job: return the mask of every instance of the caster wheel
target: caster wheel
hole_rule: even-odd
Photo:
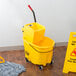
[[[43,70],[43,66],[39,66],[39,69],[42,70]]]
[[[26,62],[29,62],[27,58],[25,58]]]
[[[55,62],[53,61],[52,60],[50,64],[53,64]]]

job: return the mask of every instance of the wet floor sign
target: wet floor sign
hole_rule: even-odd
[[[69,43],[68,41],[68,46],[65,59],[63,70],[63,73],[74,72],[76,72],[76,32],[71,32],[70,34]]]

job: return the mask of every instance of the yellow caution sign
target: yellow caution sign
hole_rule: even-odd
[[[69,43],[68,41],[68,46],[65,59],[63,70],[63,73],[74,72],[76,72],[76,32],[71,32],[70,34]]]

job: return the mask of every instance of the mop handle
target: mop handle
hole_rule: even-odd
[[[29,4],[28,6],[31,11],[32,11],[34,18],[34,22],[37,22],[36,19],[35,13],[31,6]]]

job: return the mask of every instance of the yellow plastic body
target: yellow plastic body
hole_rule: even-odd
[[[0,56],[0,61],[1,59],[0,63],[4,63],[5,62],[4,58]]]
[[[30,42],[26,41],[25,37],[24,39],[23,37],[24,45],[25,53],[25,57],[34,64],[46,66],[47,63],[51,63],[52,58],[53,54],[53,50],[55,42],[51,39],[47,37],[44,37],[44,39],[38,43],[34,44]]]
[[[63,69],[63,73],[74,72],[76,72],[76,32],[72,32],[71,31],[70,36],[67,49],[65,60]]]
[[[27,41],[34,43],[36,43],[40,41],[44,38],[45,31],[45,27],[37,23],[29,23],[31,24],[26,24],[22,29],[23,33],[23,37],[27,39]]]

